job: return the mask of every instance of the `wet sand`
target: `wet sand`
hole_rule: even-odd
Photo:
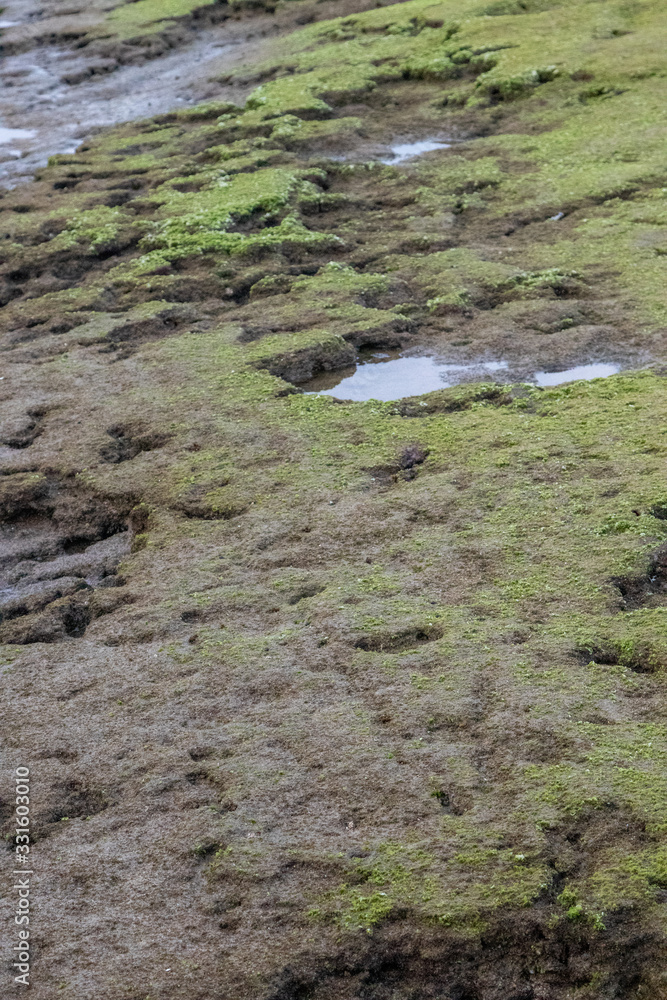
[[[269,38],[276,30],[273,19],[269,15],[256,19],[251,30],[249,22],[228,22],[212,27],[201,37],[161,58],[138,65],[121,66],[112,73],[90,77],[75,85],[62,82],[64,75],[83,65],[84,57],[61,47],[41,47],[3,59],[0,75],[3,95],[0,104],[0,185],[7,188],[31,179],[36,169],[44,165],[50,155],[72,152],[85,137],[102,128],[128,120],[144,117],[195,104],[210,98],[242,102],[252,86],[228,86],[215,80],[248,62],[261,59]]]
[[[76,33],[99,24],[114,5],[113,0],[95,0],[80,10],[57,3],[16,0],[3,7],[0,25],[0,190],[30,180],[51,155],[73,152],[86,137],[108,126],[193,105],[208,99],[228,100],[242,104],[258,81],[253,72],[238,73],[244,65],[253,66],[268,57],[274,40],[304,24],[373,6],[372,0],[295,0],[274,13],[255,9],[230,14],[227,7],[216,8],[215,20],[207,19],[192,24],[168,22],[163,32],[152,35],[152,46],[136,46],[130,59],[123,44],[105,43],[107,57],[96,44],[77,48]],[[231,73],[236,74],[233,85],[226,82]],[[32,133],[22,136],[15,133],[18,129]]]

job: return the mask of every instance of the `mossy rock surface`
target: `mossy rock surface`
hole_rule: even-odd
[[[665,21],[661,3],[407,1],[304,26],[276,45],[247,103],[220,102],[106,130],[51,161],[35,181],[0,197],[3,346],[0,453],[1,590],[13,594],[0,621],[10,767],[29,765],[35,776],[35,855],[55,873],[40,890],[40,922],[56,929],[64,898],[100,919],[55,932],[36,996],[129,997],[141,977],[142,997],[349,1000],[667,997],[664,974],[667,873],[667,521]],[[507,373],[392,401],[351,402],[301,391],[306,380],[352,367],[365,351],[434,354],[461,366],[505,360]],[[192,13],[194,4],[139,2],[106,11],[106,23],[126,32]],[[612,377],[539,388],[533,376],[606,360],[619,369]],[[391,163],[392,145],[431,137],[441,146],[406,163]],[[117,928],[136,878],[132,931]]]

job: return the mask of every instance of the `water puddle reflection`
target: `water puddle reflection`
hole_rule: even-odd
[[[616,374],[621,370],[619,365],[608,363],[596,363],[575,367],[557,372],[536,372],[534,377],[538,385],[544,387],[554,386],[567,382],[578,380],[589,380],[597,378],[604,378]]]
[[[6,144],[25,139],[29,139],[35,136],[35,130],[29,129],[14,129],[0,126],[0,144]]]
[[[418,395],[457,384],[462,381],[485,380],[492,373],[507,368],[507,362],[482,362],[475,364],[450,364],[444,363],[431,356],[398,356],[394,353],[376,353],[363,360],[354,368],[350,367],[318,376],[302,386],[309,393],[329,395],[341,399],[359,401],[374,399],[382,401],[390,401],[413,395]]]
[[[328,395],[342,400],[361,401],[371,400],[390,401],[422,394],[449,387],[465,382],[498,380],[498,372],[502,381],[531,381],[542,387],[556,386],[566,382],[608,377],[621,371],[619,364],[599,363],[583,365],[557,372],[538,371],[528,377],[517,375],[507,361],[479,361],[472,363],[446,363],[433,356],[405,356],[397,351],[386,352],[362,353],[357,365],[321,374],[300,386],[308,394]]]
[[[440,140],[429,139],[407,143],[402,143],[391,146],[389,156],[380,158],[380,162],[390,165],[396,165],[410,159],[415,158],[425,153],[439,149],[450,148],[451,144]]]

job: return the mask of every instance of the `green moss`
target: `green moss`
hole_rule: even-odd
[[[270,136],[271,141],[278,141],[288,148],[297,148],[325,143],[329,140],[334,139],[348,141],[359,132],[362,127],[361,119],[354,117],[342,117],[331,120],[319,121],[312,121],[304,120],[292,114],[283,114],[274,126]]]
[[[449,861],[425,851],[417,845],[394,843],[381,843],[374,848],[372,861],[360,861],[354,867],[354,884],[346,883],[319,901],[316,916],[332,920],[349,929],[363,928],[370,934],[375,925],[407,909],[432,922],[472,930],[499,908],[508,905],[527,906],[547,885],[545,868],[530,863],[524,855],[492,848],[474,848],[468,853],[460,852]]]
[[[195,192],[183,193],[170,185],[164,185],[155,192],[162,202],[157,214],[163,221],[156,221],[142,240],[142,248],[148,251],[131,266],[135,273],[147,272],[163,263],[206,252],[216,252],[224,254],[251,254],[256,251],[298,247],[334,247],[339,240],[327,234],[313,233],[305,228],[294,214],[288,214],[278,221],[276,215],[284,211],[293,199],[308,188],[309,182],[301,179],[296,172],[280,168],[267,168],[248,173],[218,176],[214,184]],[[235,224],[257,216],[258,231],[250,235],[229,231]]]
[[[97,254],[115,246],[128,228],[127,216],[117,208],[101,207],[77,213],[68,223],[66,228],[61,235],[51,242],[51,247],[55,250],[69,250],[80,247],[87,253]]]
[[[183,306],[159,300],[145,302],[125,312],[111,313],[98,312],[87,316],[86,322],[72,328],[70,339],[83,346],[101,343],[107,340],[123,339],[123,334],[130,330],[135,326],[182,316]]]
[[[389,843],[368,838],[369,856],[352,862],[338,889],[321,895],[311,907],[312,918],[367,930],[405,910],[447,926],[474,928],[501,909],[528,906],[551,886],[551,871],[540,855],[540,831],[546,826],[603,816],[614,807],[646,823],[658,843],[631,861],[599,854],[593,874],[575,880],[559,901],[555,916],[602,932],[606,914],[629,899],[650,903],[663,872],[665,728],[660,724],[601,725],[581,718],[619,700],[642,679],[630,669],[640,643],[658,640],[665,609],[648,610],[622,619],[609,613],[607,596],[599,584],[633,562],[647,542],[636,535],[598,536],[595,530],[606,505],[643,505],[662,492],[660,468],[644,475],[645,458],[633,450],[629,434],[652,433],[664,402],[661,378],[646,374],[534,393],[530,410],[513,403],[498,410],[485,402],[451,413],[435,413],[421,420],[418,437],[430,449],[431,479],[399,487],[401,502],[430,511],[455,467],[474,475],[474,503],[484,512],[473,528],[475,548],[495,545],[496,581],[474,593],[476,618],[466,617],[468,609],[425,606],[446,635],[424,660],[410,649],[397,654],[360,650],[351,670],[368,671],[377,659],[398,679],[407,675],[412,710],[442,726],[443,715],[455,728],[466,715],[457,700],[480,668],[480,656],[509,671],[510,682],[499,681],[488,710],[517,712],[525,691],[530,712],[544,726],[555,724],[562,739],[577,741],[577,759],[532,765],[497,777],[514,802],[509,814],[481,824],[474,807],[461,816],[440,815],[441,801],[425,781],[423,799],[432,805],[435,829],[424,841]],[[243,370],[243,356],[254,363],[259,345],[235,346],[217,334],[165,342],[157,348],[162,362],[186,373],[190,391],[181,386],[176,400],[199,399],[202,378],[215,405],[241,412],[249,405],[258,430],[279,419],[282,432],[305,434],[309,458],[300,464],[300,477],[283,476],[281,505],[295,505],[316,484],[342,490],[361,482],[362,469],[371,461],[390,460],[414,432],[388,404],[337,405],[323,398],[288,397],[271,404],[271,377]],[[419,606],[419,598],[405,593],[406,569],[363,571],[328,565],[326,590],[312,599],[309,615],[338,613],[348,626],[369,633],[403,627]],[[599,452],[609,437],[627,442],[615,454],[627,494],[604,499],[595,458],[563,470],[562,454],[549,468],[561,470],[554,482],[533,483],[532,468],[547,461],[552,447],[574,455]],[[342,286],[353,292],[365,288],[371,277],[330,265],[315,276],[297,278],[298,294],[336,295]],[[224,642],[227,653],[241,660],[262,656],[264,649],[306,634],[310,626],[301,622],[288,629]],[[411,534],[410,551],[426,561],[420,585],[429,589],[440,571],[437,521]],[[572,656],[588,635],[617,644],[618,664],[590,663]],[[519,617],[530,620],[539,638],[507,653],[497,641],[498,632],[513,626]],[[238,870],[257,878],[270,863],[258,848],[245,848],[232,867],[215,868],[216,877]],[[446,780],[469,788],[472,801],[481,795],[475,768],[449,763]],[[399,751],[420,760],[430,738],[418,737]],[[300,578],[281,569],[274,590],[287,594]],[[499,435],[511,456],[511,464],[499,471],[495,465]],[[378,520],[397,502],[394,496],[376,502]],[[630,396],[644,408],[627,412],[618,403]],[[255,499],[262,504],[262,478],[254,472]],[[350,437],[363,428],[363,444],[350,446]],[[340,603],[342,595],[362,598],[362,605]],[[515,836],[511,848],[501,843],[509,828]],[[222,647],[211,631],[210,656]],[[430,700],[439,691],[439,722]],[[509,669],[521,657],[530,664]],[[561,569],[553,575],[554,553]],[[376,288],[388,279],[375,275]],[[480,606],[493,614],[481,618]]]
[[[373,79],[370,63],[376,61],[385,80],[394,64],[396,75],[447,79],[471,70],[478,75],[478,92],[499,99],[513,99],[561,74],[589,67],[594,72],[617,52],[609,53],[609,39],[617,40],[617,47],[629,56],[625,34],[631,28],[645,34],[649,52],[658,52],[651,16],[654,6],[646,4],[630,13],[629,8],[616,8],[604,18],[596,4],[552,3],[546,10],[532,9],[519,18],[497,12],[493,20],[477,16],[476,4],[434,3],[423,0],[414,0],[408,4],[365,13],[296,32],[288,44],[288,57],[302,74],[261,86],[256,99],[264,107],[277,103],[285,110],[294,111],[288,93],[323,95],[368,88]],[[630,44],[633,57],[640,61],[641,44],[634,38]],[[326,65],[338,63],[336,84]],[[316,103],[308,103],[309,110],[327,110]],[[541,56],[537,67],[534,60],[536,50]],[[349,78],[343,83],[341,68]]]
[[[229,177],[220,174],[211,185],[192,193],[181,193],[170,186],[164,186],[156,191],[156,195],[166,198],[158,213],[167,220],[162,226],[163,230],[177,218],[181,227],[190,232],[206,228],[213,230],[224,230],[234,221],[240,221],[259,211],[273,213],[283,208],[288,202],[299,181],[293,171],[277,168],[268,168]]]
[[[156,551],[171,567],[149,613],[170,637],[179,625],[173,614],[196,607],[212,617],[172,656],[215,670],[215,682],[248,687],[272,725],[291,752],[321,754],[363,816],[352,828],[365,857],[339,857],[333,892],[313,875],[312,915],[347,929],[369,929],[396,916],[474,930],[504,911],[540,903],[540,913],[602,932],[607,913],[631,906],[651,925],[658,890],[666,885],[667,733],[661,717],[667,651],[664,606],[623,610],[615,579],[645,572],[650,552],[666,540],[663,454],[667,451],[664,377],[648,371],[548,390],[488,385],[463,386],[396,403],[348,404],[306,395],[283,395],[289,367],[313,357],[324,366],[355,357],[353,349],[451,314],[482,309],[531,323],[546,299],[613,294],[633,311],[633,327],[647,339],[664,316],[664,229],[667,213],[660,148],[664,77],[649,75],[658,61],[658,4],[476,4],[411,2],[307,27],[289,40],[273,69],[295,71],[264,84],[244,108],[210,106],[178,116],[178,128],[138,122],[96,139],[87,151],[52,163],[48,179],[70,174],[83,188],[7,223],[7,255],[35,263],[57,253],[94,257],[132,234],[142,244],[74,288],[8,304],[10,328],[31,329],[55,314],[81,319],[70,335],[80,352],[41,364],[74,397],[100,362],[88,349],[131,325],[169,318],[177,303],[157,298],[154,284],[201,279],[204,291],[189,292],[194,311],[216,294],[214,316],[165,340],[141,345],[107,411],[125,410],[170,428],[174,448],[160,464],[148,454],[110,470],[81,444],[94,486],[148,499],[163,521],[139,536],[150,544],[128,557],[128,572],[156,580]],[[389,84],[422,96],[438,126],[466,100],[486,133],[436,161],[412,164],[409,181],[397,168],[300,161],[290,151],[356,134],[359,118],[334,118],[335,105]],[[285,870],[282,849],[256,839],[219,850],[208,875],[255,886]],[[406,250],[397,205],[410,197],[415,219],[451,212],[468,247]],[[234,794],[243,801],[273,801],[277,778],[243,742],[244,719],[233,718]],[[556,898],[546,834],[572,831],[585,859]],[[99,181],[119,174],[147,181],[134,207],[89,206]],[[401,452],[416,442],[429,453],[414,480],[391,479]],[[62,213],[67,217],[60,233],[30,247],[31,233]],[[509,259],[494,226],[508,221],[522,229]],[[391,814],[392,842],[375,816],[393,807],[387,788],[410,807]],[[401,234],[385,251],[384,232],[392,224]],[[364,816],[372,779],[382,791]],[[628,848],[623,828],[646,834]],[[357,800],[346,769],[363,779]],[[228,304],[249,290],[251,307]],[[363,212],[382,211],[364,230]],[[302,783],[301,757],[291,778]]]
[[[135,2],[126,2],[110,11],[107,17],[107,23],[111,25],[120,37],[135,37],[164,27],[164,22],[186,16],[197,10],[213,5],[217,0],[135,0]]]

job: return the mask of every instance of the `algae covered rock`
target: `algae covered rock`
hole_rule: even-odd
[[[249,5],[141,1],[90,8],[80,26],[82,48],[115,46],[124,60],[141,49],[159,74],[163,50],[223,19],[283,32],[287,5],[302,23],[230,68],[205,103],[99,130],[0,197],[2,356],[0,379],[0,641],[9,769],[28,766],[34,776],[34,866],[40,873],[35,996],[275,1000],[530,1000],[665,997],[667,853],[667,541],[664,230],[666,220],[664,11],[658,2],[411,0],[399,4],[277,5],[275,30]],[[434,392],[396,390],[395,398],[337,399],[329,393],[344,377],[411,358],[430,359],[443,373]],[[0,815],[9,847],[15,834],[11,801]]]

